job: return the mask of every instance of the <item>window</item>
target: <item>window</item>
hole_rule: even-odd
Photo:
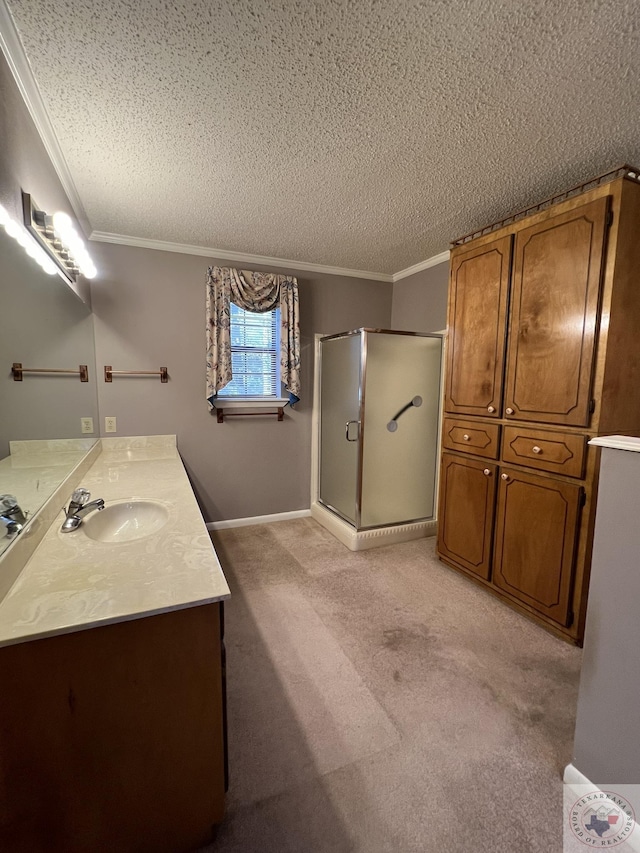
[[[221,391],[219,396],[238,399],[255,398],[280,398],[280,310],[276,309],[263,313],[256,313],[245,310],[231,302],[230,307],[230,330],[233,379]]]

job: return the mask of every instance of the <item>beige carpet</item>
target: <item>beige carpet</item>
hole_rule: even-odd
[[[212,535],[233,594],[225,609],[231,782],[227,816],[208,851],[301,853],[359,851],[370,853],[478,853],[482,851],[562,853],[562,769],[570,760],[581,653],[514,612],[436,559],[432,538],[353,554],[310,518],[293,521],[219,532]]]

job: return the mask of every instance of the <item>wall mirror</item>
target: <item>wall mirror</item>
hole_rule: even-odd
[[[0,228],[0,267],[2,282],[2,296],[0,303],[0,495],[7,493],[15,495],[21,508],[27,510],[31,518],[83,457],[98,435],[97,383],[92,312],[59,275],[47,275],[25,252],[23,248]],[[54,452],[20,453],[9,456],[9,442],[17,440],[84,439],[73,446],[65,445]],[[78,369],[81,364],[88,365],[88,382],[81,382],[79,375],[49,374],[24,374],[22,382],[14,381],[12,371],[13,362],[19,362],[26,368]],[[0,555],[17,537],[9,536],[3,523],[0,527]],[[93,418],[93,434],[82,434],[81,418]]]

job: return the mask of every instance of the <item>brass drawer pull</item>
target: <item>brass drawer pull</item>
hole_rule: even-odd
[[[534,445],[532,449],[533,453],[538,454],[539,454],[543,451],[542,450],[539,446],[535,445]]]

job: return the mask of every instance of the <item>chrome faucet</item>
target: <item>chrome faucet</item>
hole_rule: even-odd
[[[27,513],[19,507],[16,497],[10,494],[0,495],[0,524],[4,525],[6,531],[5,536],[9,538],[14,536],[22,530],[27,520]]]
[[[61,528],[62,532],[68,532],[76,529],[80,526],[85,515],[94,510],[103,510],[105,506],[103,499],[99,499],[89,502],[90,493],[87,489],[80,487],[73,492],[68,508],[65,510],[66,516]]]

